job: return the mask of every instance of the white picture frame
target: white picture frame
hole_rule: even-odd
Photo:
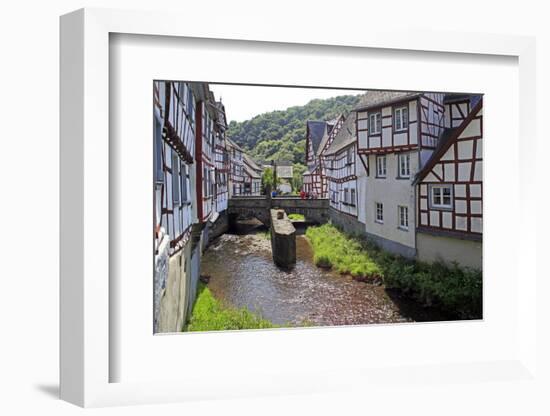
[[[60,391],[62,399],[83,407],[168,402],[213,398],[249,397],[259,395],[313,393],[348,390],[361,383],[372,385],[381,380],[387,383],[399,378],[402,383],[464,382],[479,383],[500,380],[537,383],[536,282],[535,253],[518,244],[514,249],[524,277],[517,293],[517,328],[515,353],[494,361],[424,363],[420,361],[413,367],[394,368],[369,366],[333,368],[319,366],[317,371],[267,373],[256,379],[231,383],[232,375],[220,374],[215,382],[195,376],[174,381],[110,382],[110,365],[119,358],[110,349],[110,283],[110,243],[109,146],[109,36],[118,33],[151,36],[162,36],[270,42],[277,42],[282,49],[297,45],[330,45],[334,48],[419,51],[447,54],[494,55],[513,57],[519,61],[519,140],[534,142],[536,110],[535,95],[535,39],[528,37],[471,33],[440,33],[391,27],[350,27],[336,32],[310,27],[307,31],[290,27],[281,32],[279,22],[265,22],[261,25],[242,26],[241,34],[234,32],[228,23],[219,22],[206,26],[192,19],[184,26],[179,24],[185,16],[176,13],[127,11],[100,9],[82,9],[61,17],[61,193],[60,238],[61,242],[60,283],[61,290]],[[520,189],[519,211],[525,213],[535,194],[527,172],[528,161],[535,156],[536,146],[526,146],[519,149]],[[523,215],[517,230],[519,241],[535,241],[536,219],[535,215]],[[310,331],[321,343],[326,332]],[[201,336],[215,337],[221,334],[206,334]],[[349,327],[348,332],[363,330]]]

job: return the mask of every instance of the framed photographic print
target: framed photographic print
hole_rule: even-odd
[[[531,191],[526,170],[533,147],[517,145],[534,141],[533,122],[534,90],[534,39],[469,33],[433,33],[389,27],[349,28],[335,33],[290,29],[282,34],[275,24],[245,25],[247,36],[233,33],[227,22],[205,26],[180,14],[84,9],[61,18],[61,397],[82,406],[92,406],[359,390],[381,391],[397,378],[403,391],[413,385],[428,390],[435,383],[536,382],[535,272],[530,261],[533,252],[525,242],[535,227],[534,218],[523,215]],[[510,225],[510,215],[522,220]]]

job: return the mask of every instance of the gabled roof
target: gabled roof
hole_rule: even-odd
[[[468,115],[458,127],[444,129],[440,136],[438,145],[437,147],[422,169],[417,174],[412,184],[416,184],[426,177],[431,170],[440,160],[453,143],[456,142],[459,137],[469,124],[477,115],[482,108],[483,102],[480,99]]]
[[[340,150],[348,146],[356,141],[356,112],[351,112],[336,135],[332,143],[329,147],[325,152],[326,155],[331,155],[336,153]]]
[[[242,151],[240,152],[244,152],[244,150],[231,139],[228,137],[226,137],[226,141],[229,146],[232,147],[237,148],[235,149]]]
[[[326,128],[323,136],[319,144],[317,151],[315,151],[316,156],[320,156],[321,153],[325,147],[330,137],[333,130],[333,129],[339,120],[345,116],[341,115],[336,118],[332,120],[327,121],[326,124],[327,128]]]
[[[406,99],[410,99],[415,98],[423,94],[422,93],[414,92],[407,92],[385,91],[377,91],[369,90],[363,95],[354,110],[357,111],[367,110],[371,108],[376,108],[385,105],[389,105]]]
[[[322,139],[325,133],[326,129],[326,121],[307,121],[307,141],[311,142],[313,153],[316,154]]]
[[[249,176],[254,179],[261,179],[261,175],[255,170],[250,167],[246,162],[243,166],[244,166],[245,173]]]
[[[246,164],[252,169],[258,172],[260,172],[263,170],[247,153],[243,153],[243,158]]]

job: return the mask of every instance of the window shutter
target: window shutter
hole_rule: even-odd
[[[408,125],[408,107],[406,107],[402,109],[403,115],[403,126],[401,127],[406,128]]]
[[[381,124],[382,122],[381,113],[380,113],[376,115],[377,128],[377,132],[381,132]]]

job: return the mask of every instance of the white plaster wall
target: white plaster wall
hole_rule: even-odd
[[[385,238],[412,248],[415,248],[415,221],[414,188],[411,184],[412,179],[418,170],[418,152],[410,152],[411,179],[397,179],[397,154],[391,153],[387,155],[387,177],[383,179],[375,178],[374,168],[375,164],[375,155],[369,155],[370,175],[360,185],[363,199],[364,209],[360,210],[359,220],[365,223],[366,232]],[[408,232],[398,228],[398,206],[408,206],[409,225]],[[384,204],[384,224],[375,222],[376,201]]]

